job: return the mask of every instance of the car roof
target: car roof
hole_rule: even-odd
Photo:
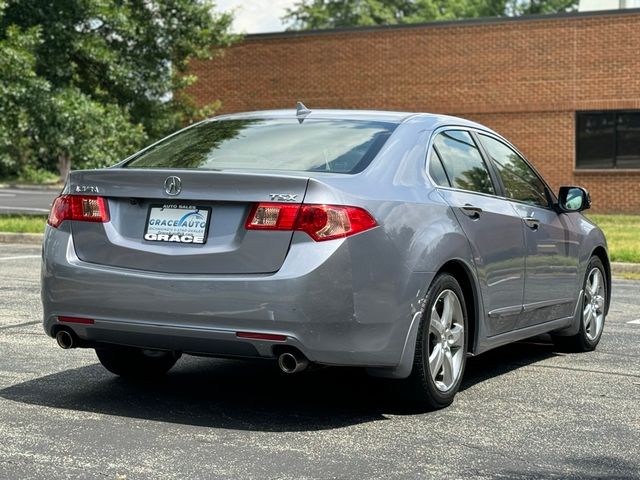
[[[217,116],[212,118],[218,120],[247,119],[298,118],[332,119],[349,120],[364,120],[397,123],[422,123],[426,129],[433,129],[443,126],[463,126],[492,131],[485,126],[472,121],[457,117],[439,114],[375,110],[322,109],[311,109],[309,113],[299,117],[294,109],[281,109],[279,110],[270,110],[234,113]]]

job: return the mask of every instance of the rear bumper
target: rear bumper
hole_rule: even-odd
[[[81,340],[173,350],[196,354],[270,358],[274,356],[274,347],[285,345],[299,349],[309,360],[323,364],[377,367],[394,367],[400,362],[410,325],[432,276],[428,273],[410,273],[400,259],[391,254],[371,260],[370,245],[385,241],[382,228],[343,240],[315,243],[301,233],[295,235],[285,262],[277,273],[265,275],[196,275],[166,274],[123,269],[81,262],[76,256],[71,235],[63,223],[60,229],[46,228],[42,273],[42,299],[44,310],[44,330],[51,336],[59,326],[58,316],[86,317],[96,320],[94,325],[67,324]],[[288,340],[281,342],[236,338],[238,331],[245,331],[285,335]]]

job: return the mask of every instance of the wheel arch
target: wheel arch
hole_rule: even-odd
[[[605,269],[605,276],[607,284],[606,293],[607,291],[606,308],[605,315],[608,314],[610,304],[611,294],[612,281],[611,274],[611,267],[609,258],[606,249],[602,245],[598,245],[592,252],[591,256],[595,256],[600,259]]]
[[[453,276],[458,282],[463,292],[465,304],[469,321],[468,329],[469,333],[469,341],[467,347],[467,352],[472,353],[476,352],[478,328],[480,316],[480,309],[479,294],[476,281],[471,269],[466,263],[461,260],[455,259],[448,261],[440,267],[437,274],[443,273],[447,273]]]
[[[482,307],[478,286],[472,268],[462,259],[457,258],[448,260],[436,270],[429,285],[425,285],[425,293],[440,273],[447,273],[453,276],[458,282],[463,290],[464,298],[469,320],[469,341],[467,347],[467,353],[475,353],[478,342],[480,315]],[[398,366],[391,368],[366,368],[370,375],[378,377],[391,378],[407,378],[411,373],[413,366],[417,334],[423,311],[416,311],[407,335],[404,347]]]

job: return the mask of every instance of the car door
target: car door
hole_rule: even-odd
[[[556,212],[553,208],[552,198],[548,189],[539,176],[518,153],[500,139],[487,134],[479,134],[478,137],[485,152],[497,171],[505,196],[509,199],[514,210],[522,220],[524,228],[526,248],[525,283],[523,313],[516,327],[522,328],[572,315],[576,304],[578,289],[578,254],[579,240],[570,227],[570,220],[566,215]]]
[[[514,328],[521,312],[523,299],[525,250],[522,222],[509,203],[497,195],[496,182],[485,162],[476,143],[468,131],[451,129],[437,133],[433,140],[429,161],[429,172],[440,193],[452,208],[469,241],[474,258],[482,295],[488,337],[507,332]]]

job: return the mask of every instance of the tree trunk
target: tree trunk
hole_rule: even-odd
[[[60,179],[63,183],[66,183],[70,171],[71,165],[71,158],[63,153],[58,156],[58,167]]]

